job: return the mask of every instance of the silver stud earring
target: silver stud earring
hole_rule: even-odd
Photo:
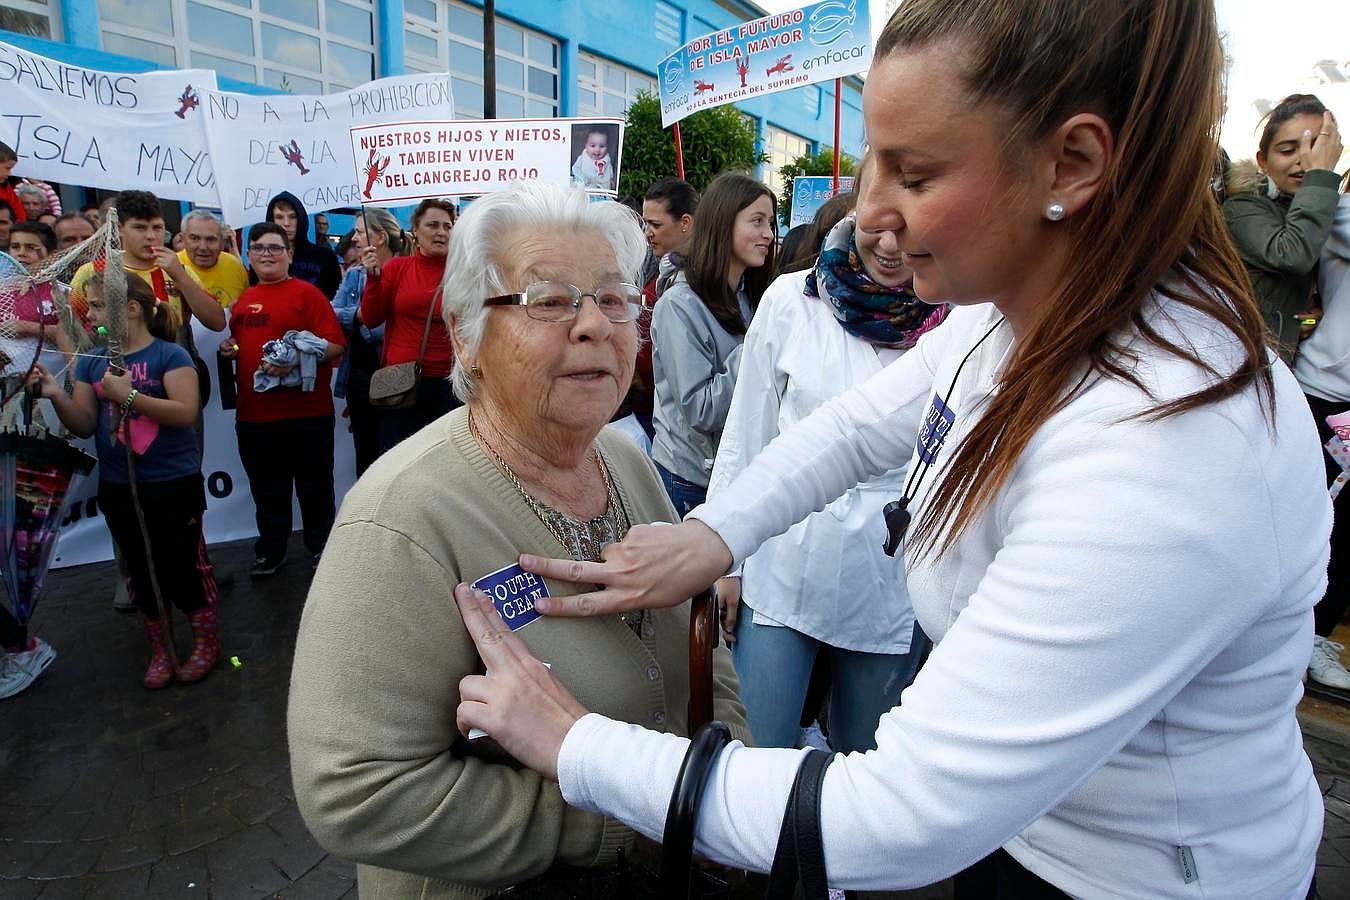
[[[1061,204],[1057,202],[1053,202],[1047,205],[1044,215],[1049,220],[1053,222],[1061,221],[1065,217],[1066,213],[1065,207]]]

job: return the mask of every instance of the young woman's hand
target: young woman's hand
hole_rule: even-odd
[[[42,398],[53,399],[62,389],[48,371],[40,363],[36,363],[28,375],[26,385],[31,390],[35,389]]]
[[[105,398],[117,404],[123,403],[133,387],[132,379],[129,371],[123,370],[120,375],[115,374],[113,366],[109,365],[104,374],[102,380],[103,393]]]
[[[606,548],[600,563],[521,555],[519,563],[525,571],[571,583],[601,585],[601,590],[574,595],[539,598],[535,607],[543,614],[575,617],[616,614],[637,609],[675,607],[712,585],[732,565],[732,553],[716,532],[699,520],[693,519],[677,524],[647,524],[634,526],[623,540]]]
[[[723,639],[729,647],[735,643],[735,633],[741,596],[741,589],[742,581],[740,577],[731,576],[718,579],[715,585],[718,602],[720,622]]]
[[[223,357],[229,359],[233,359],[238,356],[239,346],[237,342],[232,338],[227,338],[221,341],[218,347],[218,354]]]
[[[1300,145],[1300,157],[1305,171],[1316,169],[1334,171],[1342,153],[1343,147],[1335,117],[1328,111],[1323,114],[1323,119],[1320,131],[1316,133],[1306,131]]]

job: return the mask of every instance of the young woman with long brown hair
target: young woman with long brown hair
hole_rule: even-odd
[[[958,874],[957,897],[1302,898],[1308,894],[1324,815],[1294,712],[1310,650],[1313,606],[1325,585],[1330,509],[1314,425],[1292,374],[1266,346],[1262,319],[1208,183],[1215,152],[1223,57],[1212,4],[1203,0],[906,0],[881,35],[864,92],[864,115],[876,169],[865,181],[857,217],[894,232],[920,297],[958,304],[951,316],[890,367],[784,432],[723,491],[678,526],[636,528],[597,565],[522,558],[525,569],[605,588],[537,604],[544,612],[600,615],[688,596],[773,536],[859,482],[910,461],[906,487],[908,588],[918,619],[937,646],[900,705],[879,720],[876,752],[838,759],[825,775],[820,807],[830,884],[843,888],[910,888]],[[486,600],[461,586],[456,597],[491,674],[462,681],[459,724],[481,726],[520,761],[556,778],[568,803],[608,814],[659,837],[686,742],[588,714],[500,623]],[[733,746],[718,758],[700,806],[696,848],[715,860],[767,870],[801,752]]]
[[[677,512],[681,515],[703,502],[719,440],[735,386],[742,343],[753,313],[772,277],[776,237],[775,198],[767,186],[744,175],[725,172],[713,180],[699,202],[698,213],[681,270],[653,310],[650,328],[655,389],[652,456]]]

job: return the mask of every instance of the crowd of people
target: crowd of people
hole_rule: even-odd
[[[854,186],[780,241],[774,191],[744,173],[721,173],[702,189],[665,177],[630,204],[589,199],[582,189],[524,183],[467,204],[425,199],[405,230],[390,210],[367,206],[341,237],[290,193],[277,194],[244,240],[207,210],[187,214],[174,252],[156,196],[130,189],[113,200],[127,280],[123,363],[96,349],[109,302],[103,265],[83,265],[68,284],[82,347],[39,310],[31,325],[56,345],[28,377],[70,434],[97,439],[100,502],[150,647],[145,687],[202,680],[221,657],[219,593],[202,530],[201,414],[211,370],[195,349],[191,322],[217,332],[258,527],[252,578],[285,566],[296,498],[313,577],[296,650],[288,728],[297,798],[310,829],[329,850],[356,861],[363,894],[468,897],[550,885],[605,897],[643,837],[658,839],[687,735],[689,597],[715,584],[724,644],[713,653],[715,709],[736,741],[716,762],[696,846],[710,860],[764,872],[772,860],[787,791],[811,745],[846,755],[825,776],[820,815],[833,884],[859,889],[911,887],[956,875],[957,896],[1189,896],[1196,879],[1214,896],[1310,897],[1322,806],[1292,713],[1304,678],[1350,692],[1335,630],[1350,600],[1350,352],[1350,187],[1337,120],[1315,95],[1293,94],[1270,111],[1248,162],[1221,157],[1213,139],[1222,58],[1212,14],[1141,0],[1137,17],[1104,17],[1099,4],[910,1],[881,34],[863,100],[869,140]],[[15,155],[0,143],[0,242],[29,270],[92,237],[99,215],[63,214],[50,188],[9,177]],[[28,688],[56,651],[3,616],[0,697]],[[359,481],[339,504],[333,484],[335,397],[345,401]],[[193,650],[180,664],[164,634],[165,599],[191,623]],[[1009,70],[1027,25],[1054,39]],[[591,169],[609,159],[587,136]]]

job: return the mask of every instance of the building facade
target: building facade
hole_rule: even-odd
[[[0,39],[64,61],[108,70],[135,71],[151,68],[209,68],[217,71],[222,89],[249,92],[322,93],[346,89],[378,77],[417,72],[450,72],[457,118],[481,118],[483,111],[483,6],[462,0],[0,0]],[[505,118],[622,115],[639,90],[655,91],[656,64],[687,39],[765,14],[753,3],[728,0],[502,0],[496,4],[497,117]],[[834,82],[825,82],[737,104],[754,123],[761,149],[770,156],[758,176],[779,191],[778,168],[796,156],[833,146]],[[861,81],[846,79],[841,100],[843,150],[856,157],[862,144]]]

